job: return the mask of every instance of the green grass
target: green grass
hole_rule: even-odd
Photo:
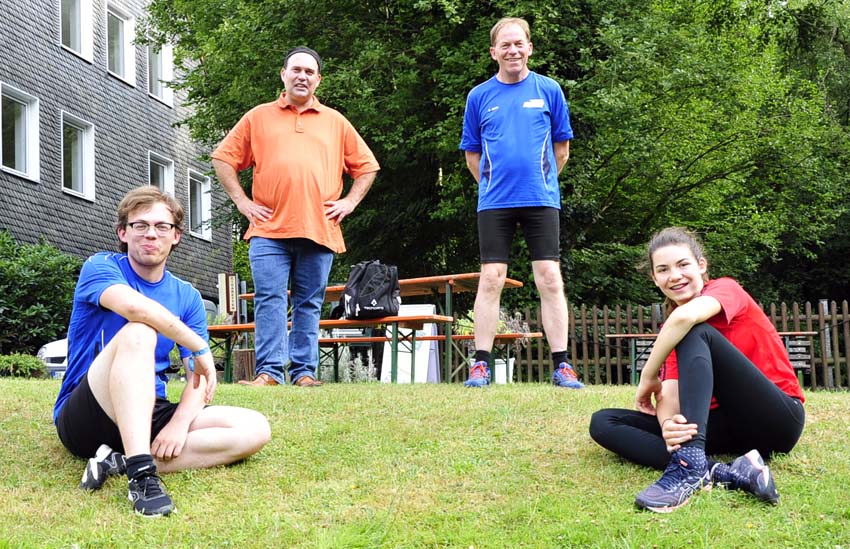
[[[256,456],[235,466],[167,475],[164,480],[179,510],[175,517],[150,520],[135,516],[126,497],[126,482],[111,478],[102,490],[88,495],[77,488],[84,462],[68,455],[55,435],[50,413],[60,383],[50,380],[0,379],[0,546],[199,547],[739,547],[850,547],[850,461],[847,440],[850,435],[850,396],[846,393],[808,393],[808,425],[794,453],[771,463],[782,498],[779,507],[768,507],[738,492],[717,489],[696,495],[687,507],[666,516],[640,512],[633,506],[634,495],[656,479],[659,473],[628,464],[593,444],[586,431],[591,412],[605,406],[630,406],[634,391],[629,387],[593,387],[581,392],[561,390],[547,385],[523,384],[468,391],[458,385],[391,386],[375,384],[338,384],[310,390],[282,386],[260,390],[233,385],[220,386],[215,402],[259,409],[270,418],[274,440]],[[172,398],[182,387],[173,383]]]

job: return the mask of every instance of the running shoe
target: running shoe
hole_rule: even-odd
[[[773,504],[778,504],[779,494],[775,486],[774,480],[768,466],[766,466],[758,450],[754,449],[733,461],[729,467],[731,481],[727,487],[734,489],[739,489],[749,493],[761,500]]]
[[[153,517],[166,516],[175,511],[175,507],[171,499],[165,491],[164,486],[158,475],[154,472],[149,472],[138,478],[129,480],[128,488],[129,486],[128,498],[133,504],[136,513],[146,517]]]
[[[700,469],[690,464],[679,451],[671,453],[671,461],[659,480],[638,494],[635,501],[636,505],[641,508],[660,513],[668,513],[686,504],[692,494],[703,487],[710,488],[710,475],[706,466]]]
[[[87,462],[80,484],[80,488],[86,490],[97,490],[101,488],[109,476],[122,475],[126,473],[126,468],[125,457],[120,453],[111,449],[108,445],[102,444],[98,449],[94,457],[90,458]]]
[[[469,379],[463,383],[465,387],[483,387],[489,385],[491,376],[487,362],[479,361],[474,363],[470,370]]]
[[[579,381],[573,368],[568,362],[562,362],[553,374],[552,379],[553,384],[562,387],[577,389],[581,389],[585,387],[585,385]]]

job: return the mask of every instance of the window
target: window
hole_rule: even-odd
[[[92,0],[61,0],[60,6],[61,30],[61,43],[63,47],[91,62],[93,53],[93,31]]]
[[[195,235],[207,239],[211,239],[211,229],[210,225],[211,211],[211,204],[210,197],[211,189],[210,178],[205,176],[200,173],[190,169],[189,172],[189,216],[190,232]]]
[[[174,175],[173,171],[174,165],[173,161],[155,153],[149,151],[148,155],[149,173],[149,184],[157,187],[162,191],[174,195]]]
[[[173,78],[173,51],[171,45],[165,44],[159,49],[155,49],[154,45],[148,47],[148,90],[150,95],[171,106],[173,102],[173,90],[167,85]]]
[[[63,190],[90,200],[94,199],[94,125],[63,111],[62,116],[62,178]]]
[[[110,4],[107,9],[107,65],[108,71],[131,85],[135,85],[135,49],[133,44],[134,30],[134,19]]]
[[[0,146],[3,171],[7,171],[37,181],[39,177],[39,104],[38,99],[8,85],[0,83],[0,126],[3,130],[0,134]]]

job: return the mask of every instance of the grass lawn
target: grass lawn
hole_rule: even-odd
[[[850,547],[850,393],[808,393],[807,426],[800,443],[791,455],[777,458],[771,464],[781,496],[779,507],[769,507],[739,492],[717,489],[696,495],[686,507],[666,516],[636,510],[633,497],[659,476],[657,472],[627,464],[594,444],[586,433],[590,414],[600,407],[631,406],[633,391],[630,387],[591,387],[583,391],[562,390],[548,385],[520,384],[471,391],[458,385],[391,386],[376,384],[337,384],[318,389],[283,387],[257,389],[232,385],[220,385],[215,402],[259,409],[270,418],[274,440],[256,456],[235,466],[167,475],[163,479],[179,510],[176,516],[148,520],[133,515],[124,479],[110,479],[101,491],[89,494],[77,489],[84,462],[68,455],[56,437],[51,414],[59,381],[0,379],[0,546],[209,547],[722,547]],[[183,388],[173,382],[172,399]]]

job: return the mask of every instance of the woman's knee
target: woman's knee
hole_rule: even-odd
[[[589,429],[589,434],[594,441],[602,445],[610,433],[612,424],[617,416],[617,409],[602,409],[593,413],[590,420]]]

